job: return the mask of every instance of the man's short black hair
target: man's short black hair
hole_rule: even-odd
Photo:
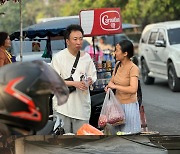
[[[66,30],[65,33],[65,39],[69,39],[69,37],[72,31],[79,31],[83,34],[81,35],[84,35],[84,32],[81,26],[76,24],[71,24],[73,25],[69,25]]]

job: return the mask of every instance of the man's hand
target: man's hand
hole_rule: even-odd
[[[74,86],[79,89],[83,91],[88,89],[88,88],[85,83],[84,81],[74,81]]]
[[[88,84],[89,86],[93,84],[92,78],[90,77],[88,77]]]

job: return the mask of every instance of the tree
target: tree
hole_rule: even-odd
[[[38,19],[43,18],[54,17],[61,16],[61,14],[60,9],[65,2],[66,1],[60,0],[53,0],[53,3],[50,3],[50,0],[48,4],[44,2],[49,0],[40,0],[35,0],[31,1],[27,0],[22,0],[22,9],[23,23],[23,27],[26,27],[33,24],[37,23]],[[0,6],[1,11],[0,12],[5,12],[4,18],[3,16],[0,16],[0,31],[6,31],[10,33],[19,30],[20,24],[19,4],[20,3],[15,3],[11,1],[10,1]]]
[[[102,8],[119,7],[123,8],[126,4],[129,1],[117,0],[86,0],[82,1],[76,0],[71,0],[67,3],[65,3],[61,10],[62,14],[65,16],[71,15],[75,15],[79,14],[79,11],[83,9],[83,10],[86,9]]]
[[[4,4],[6,1],[10,1],[8,0],[0,0],[0,4]],[[11,1],[17,2],[20,0],[13,0]]]
[[[4,12],[5,13],[4,16],[0,16],[0,30],[3,31],[7,31],[9,33],[13,32],[13,31],[18,29],[19,27],[19,3],[15,3],[11,1],[8,2],[4,4],[5,5],[0,6],[1,8],[1,12]]]
[[[61,16],[78,15],[80,10],[99,8],[103,8],[118,7],[121,9],[121,13],[123,22],[133,23],[142,25],[142,29],[146,24],[157,22],[171,20],[178,20],[180,12],[180,5],[179,1],[175,0],[117,0],[32,0],[34,1],[26,0],[22,0],[23,27],[25,27],[36,23],[40,18],[44,18]],[[0,12],[6,12],[4,17],[0,16],[0,31],[4,30],[9,32],[13,32],[19,29],[19,3],[14,3],[12,0],[0,6]]]
[[[53,3],[51,3],[50,4],[50,0],[49,1],[45,0],[43,0],[44,2],[43,4],[42,1],[38,0],[34,0],[32,1],[31,1],[27,3],[26,4],[24,10],[24,19],[27,19],[25,23],[28,25],[31,25],[37,23],[38,19],[43,18],[56,17],[61,16],[60,8],[61,8],[64,3],[62,0],[53,0]],[[51,1],[52,2],[52,0]]]
[[[131,0],[129,4],[128,2],[122,14],[123,14],[124,19],[128,22],[131,22],[131,20],[135,20],[135,22],[142,25],[142,28],[146,25],[150,23],[172,20],[177,20],[179,19],[180,9],[180,4],[178,1],[174,0]]]

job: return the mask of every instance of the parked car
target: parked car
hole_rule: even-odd
[[[22,54],[23,56],[22,61],[42,60],[48,63],[50,63],[51,59],[49,58],[43,58],[42,56],[45,50],[46,46],[46,40],[33,41],[31,40],[25,40],[27,41],[23,41],[22,46],[23,49]],[[65,42],[62,38],[62,40],[51,40],[51,45],[52,55],[65,48]],[[21,61],[20,56],[20,41],[16,41],[14,40],[13,39],[12,44],[10,51],[16,58],[16,61]],[[89,44],[85,39],[83,42],[82,51]]]
[[[147,84],[153,84],[155,80],[155,78],[167,79],[168,81],[169,88],[173,91],[180,91],[180,20],[178,21],[174,21],[164,22],[153,24],[147,25],[143,30],[139,44],[139,53],[141,68],[142,78],[144,83]]]

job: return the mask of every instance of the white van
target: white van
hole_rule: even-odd
[[[139,52],[141,68],[142,78],[144,83],[147,84],[153,84],[155,80],[155,78],[167,79],[168,81],[169,86],[172,91],[180,91],[180,20],[178,21],[174,21],[164,22],[153,24],[147,25],[143,30],[139,44]]]
[[[22,42],[22,61],[42,60],[47,61],[45,62],[49,63],[51,59],[49,58],[43,58],[42,56],[45,50],[46,46],[46,40],[34,41],[28,40],[26,40]],[[53,54],[65,48],[64,40],[52,40],[51,42],[51,46],[52,54]],[[20,56],[20,41],[12,41],[11,47],[10,51],[11,49],[12,56],[13,54],[16,58],[16,61],[21,61]]]
[[[42,39],[38,41],[26,40],[22,42],[22,61],[42,60],[48,63],[50,63],[51,59],[49,58],[43,58],[42,56],[46,48],[46,45],[47,41]],[[62,38],[62,40],[51,40],[51,45],[52,55],[61,50],[65,48],[65,42]],[[10,52],[16,57],[16,61],[21,61],[20,56],[20,41],[17,41],[13,40],[11,46]],[[84,40],[82,50],[89,44],[86,40]]]

